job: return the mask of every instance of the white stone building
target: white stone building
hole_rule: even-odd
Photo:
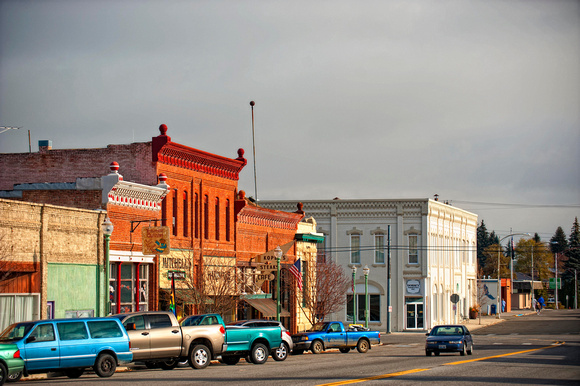
[[[478,215],[438,201],[429,199],[382,199],[350,200],[335,199],[331,200],[302,200],[305,215],[314,217],[317,224],[317,232],[325,235],[324,245],[319,245],[319,253],[325,253],[345,268],[347,274],[352,276],[356,266],[356,295],[358,312],[357,323],[365,323],[365,278],[363,272],[365,266],[369,268],[367,285],[369,297],[369,327],[383,331],[426,330],[437,324],[457,322],[468,315],[469,307],[475,303],[477,290],[476,279],[477,266],[476,249]],[[335,320],[352,323],[353,298],[351,288],[343,310],[330,317]],[[285,211],[292,211],[296,206],[296,200],[286,201],[260,200],[260,206]],[[388,277],[389,260],[391,273],[391,283],[389,292]],[[452,303],[453,294],[458,294],[458,303]],[[391,315],[387,313],[389,303],[392,307]]]

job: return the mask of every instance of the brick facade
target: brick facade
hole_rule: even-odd
[[[44,182],[71,183],[80,178],[99,178],[108,172],[109,165],[113,160],[119,164],[124,180],[150,186],[158,183],[157,176],[162,173],[166,174],[169,191],[163,202],[160,212],[109,203],[104,206],[114,226],[110,244],[111,251],[141,251],[141,228],[151,221],[153,225],[163,224],[171,229],[171,249],[189,250],[195,264],[201,265],[203,256],[235,258],[239,267],[247,266],[251,258],[293,240],[302,214],[277,211],[254,206],[238,188],[239,174],[246,164],[243,149],[238,150],[237,158],[228,158],[185,146],[171,141],[165,125],[160,125],[160,134],[149,142],[123,145],[111,145],[101,149],[80,149],[58,150],[43,148],[38,153],[0,154],[0,160],[4,166],[0,172],[0,188],[9,191],[16,185]],[[99,192],[95,190],[70,190],[54,191],[38,189],[22,191],[22,197],[16,199],[84,208],[96,209]],[[151,309],[156,309],[159,303],[159,283],[166,283],[167,270],[160,269],[158,256],[149,274],[149,301]],[[292,248],[288,253],[293,263],[295,258],[295,252]],[[264,290],[271,290],[266,282]]]

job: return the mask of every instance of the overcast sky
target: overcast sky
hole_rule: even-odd
[[[561,225],[568,236],[575,216],[580,216],[580,1],[412,1],[218,1],[104,1],[0,1],[0,126],[22,126],[0,134],[0,152],[29,152],[28,129],[36,152],[38,140],[50,139],[54,149],[94,147],[151,140],[164,122],[173,141],[235,159],[237,148],[245,148],[248,165],[242,172],[239,188],[255,196],[250,101],[254,100],[256,160],[258,199],[432,198],[437,192],[443,200],[480,215],[490,230],[539,233],[546,241]]]

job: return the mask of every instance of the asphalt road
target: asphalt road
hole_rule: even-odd
[[[184,383],[198,385],[210,383],[228,385],[322,385],[345,384],[375,385],[388,383],[405,385],[438,384],[452,385],[470,383],[481,385],[515,384],[528,385],[580,385],[580,311],[571,310],[546,310],[540,315],[529,315],[515,318],[474,331],[474,353],[471,357],[454,354],[426,357],[424,351],[425,335],[420,333],[397,333],[382,337],[383,345],[373,347],[366,355],[353,351],[346,355],[334,350],[317,355],[309,354],[290,356],[285,362],[276,362],[270,359],[265,365],[253,365],[242,361],[234,367],[216,363],[203,370],[180,368],[169,371],[141,369],[127,372],[118,372],[112,378],[102,379],[93,374],[85,374],[79,379],[74,380],[63,377],[32,381],[20,381],[19,385],[31,384],[64,385],[100,383],[109,385],[144,384],[175,385]]]

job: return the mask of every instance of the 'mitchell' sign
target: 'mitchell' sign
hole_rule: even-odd
[[[142,253],[145,255],[165,255],[169,254],[170,250],[170,234],[169,227],[165,226],[161,226],[159,227],[146,227],[142,228]]]

